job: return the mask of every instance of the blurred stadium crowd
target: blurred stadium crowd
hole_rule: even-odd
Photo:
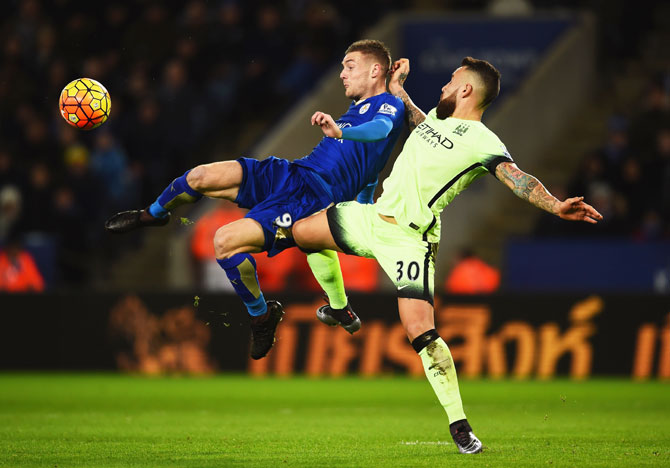
[[[214,137],[225,138],[232,147],[241,128],[252,119],[275,117],[287,104],[309,90],[326,68],[339,60],[343,49],[360,35],[361,29],[377,22],[379,8],[386,11],[402,4],[402,0],[292,2],[206,1],[171,2],[141,1],[88,3],[65,0],[21,0],[1,19],[0,95],[0,245],[21,239],[56,256],[43,262],[53,286],[75,286],[87,284],[98,275],[104,275],[106,265],[116,252],[101,227],[108,214],[155,198],[169,180],[196,161],[202,162],[203,147]],[[58,112],[57,99],[63,86],[78,76],[95,77],[111,91],[113,119],[90,135],[65,126]],[[342,14],[355,5],[356,16]]]
[[[605,218],[596,227],[577,223],[565,223],[549,214],[543,215],[538,224],[535,233],[540,236],[559,236],[563,235],[624,237],[637,241],[661,241],[670,239],[670,70],[651,76],[643,94],[639,100],[640,106],[626,114],[615,114],[609,118],[607,135],[600,148],[591,153],[584,155],[578,171],[566,187],[552,187],[553,194],[562,199],[571,194],[582,194]]]
[[[328,68],[340,60],[343,49],[380,18],[380,13],[406,7],[410,0],[253,2],[239,0],[170,2],[142,1],[85,3],[68,0],[20,0],[4,6],[9,11],[0,22],[0,247],[0,290],[40,290],[45,287],[60,288],[87,286],[99,282],[120,250],[138,241],[137,236],[111,242],[101,227],[105,218],[115,211],[141,206],[154,198],[174,176],[203,159],[208,143],[224,138],[233,147],[243,126],[258,119],[269,123],[309,89]],[[640,107],[611,117],[609,134],[600,151],[588,155],[565,193],[582,193],[607,219],[589,234],[649,240],[670,239],[670,74],[666,72],[652,78]],[[62,86],[80,75],[97,79],[112,92],[112,119],[91,134],[75,130],[62,121],[56,105]],[[536,229],[538,235],[586,235],[585,227],[562,223],[545,216]],[[196,260],[205,254],[195,246],[191,249]],[[302,288],[300,281],[281,285]],[[37,268],[28,251],[39,259]],[[17,272],[29,272],[20,280]],[[451,2],[460,7],[468,2]]]

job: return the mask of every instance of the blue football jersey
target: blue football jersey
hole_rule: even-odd
[[[385,92],[357,103],[353,102],[346,113],[335,122],[340,128],[355,127],[370,121],[379,115],[389,118],[394,125],[387,139],[371,142],[362,142],[324,137],[308,156],[293,161],[297,165],[311,169],[319,175],[328,186],[324,188],[334,203],[352,200],[369,184],[375,182],[379,172],[383,169],[403,127],[405,108],[401,99]]]

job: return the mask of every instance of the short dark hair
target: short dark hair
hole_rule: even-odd
[[[500,88],[500,73],[493,65],[486,61],[469,57],[465,57],[461,63],[462,66],[467,68],[475,73],[481,80],[485,88],[482,94],[482,99],[478,106],[480,109],[486,109],[494,100],[498,96]]]
[[[383,69],[383,73],[386,74],[390,68],[392,63],[391,54],[388,48],[384,44],[384,43],[378,40],[364,39],[355,42],[349,46],[344,55],[354,52],[360,52],[364,54],[372,56],[375,60],[379,62]]]

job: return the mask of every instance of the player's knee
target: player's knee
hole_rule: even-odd
[[[410,320],[405,323],[403,323],[406,333],[410,342],[414,340],[417,337],[430,330],[435,328],[434,323],[430,321],[418,320]]]
[[[295,222],[292,227],[291,231],[294,239],[297,245],[302,248],[309,247],[306,245],[304,245],[306,241],[307,230],[305,227],[305,221],[306,220],[302,219]]]
[[[189,186],[196,191],[200,191],[206,188],[207,168],[203,165],[199,165],[189,171],[187,175],[186,180]]]
[[[218,228],[215,234],[213,240],[216,258],[221,259],[227,258],[230,254],[231,251],[232,237],[230,230],[225,226]]]

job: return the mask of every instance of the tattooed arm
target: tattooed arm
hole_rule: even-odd
[[[522,171],[513,162],[504,162],[497,165],[495,173],[496,177],[511,189],[519,198],[523,199],[540,208],[553,214],[557,214],[560,201],[548,192],[539,180],[533,176]]]
[[[582,197],[574,197],[561,201],[551,195],[537,178],[520,170],[513,162],[502,162],[496,166],[495,176],[512,190],[518,197],[527,201],[535,206],[566,220],[583,221],[594,224],[603,216],[591,206],[584,202]]]
[[[409,126],[411,131],[418,125],[425,120],[426,114],[415,105],[403,87],[405,81],[409,73],[409,60],[404,58],[396,61],[392,66],[390,71],[391,75],[388,86],[391,93],[401,99],[405,106]]]

